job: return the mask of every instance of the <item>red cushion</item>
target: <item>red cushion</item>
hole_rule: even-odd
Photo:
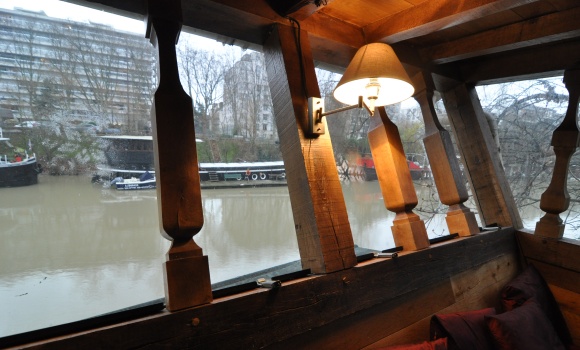
[[[485,323],[484,316],[496,314],[494,307],[480,310],[445,314],[440,314],[433,316],[431,320],[430,331],[431,340],[444,337],[448,337],[448,347],[450,350],[459,349],[482,350],[490,350],[494,349],[492,339],[490,338],[488,329]]]
[[[519,307],[511,311],[496,315],[485,316],[485,320],[496,345],[499,350],[515,350],[519,349],[526,350],[565,350],[564,346],[560,340],[554,328],[539,305],[533,297]]]
[[[554,297],[545,281],[533,265],[528,265],[526,269],[517,277],[512,281],[506,285],[502,291],[502,303],[505,311],[513,310],[522,305],[531,298],[535,298],[538,303],[556,331],[562,342],[566,345],[572,345],[572,339],[564,318]]]
[[[447,350],[447,338],[441,338],[436,340],[428,342],[426,341],[422,343],[418,344],[402,345],[392,346],[384,348],[380,348],[380,350]]]

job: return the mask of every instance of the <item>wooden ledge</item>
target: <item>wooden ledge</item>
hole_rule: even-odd
[[[580,240],[576,240],[567,238],[555,239],[534,235],[533,231],[525,230],[518,230],[516,233],[517,240],[521,250],[525,258],[534,260],[575,271],[580,273],[580,244]]]
[[[280,288],[271,290],[261,289],[218,299],[209,304],[172,313],[160,312],[154,315],[95,329],[24,345],[18,348],[32,348],[40,346],[44,349],[93,348],[136,348],[147,346],[181,348],[262,348],[296,336],[301,336],[312,330],[395,301],[399,298],[412,295],[420,291],[427,296],[429,291],[455,275],[478,267],[502,257],[514,255],[517,250],[513,228],[504,228],[499,231],[480,234],[438,244],[417,252],[404,253],[394,259],[374,259],[360,264],[354,268],[329,274],[309,277],[286,283]]]

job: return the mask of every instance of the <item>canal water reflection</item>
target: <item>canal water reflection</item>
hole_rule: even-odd
[[[91,184],[89,178],[41,176],[37,186],[0,189],[0,240],[0,337],[87,318],[163,297],[162,263],[170,244],[159,233],[155,190],[123,192]],[[270,188],[202,190],[205,225],[195,239],[209,257],[212,284],[221,281],[299,259],[287,187]],[[354,182],[342,184],[355,243],[362,247],[379,250],[394,246],[390,228],[394,215],[386,210],[377,182]],[[436,218],[428,222],[430,236],[446,234],[442,218]]]

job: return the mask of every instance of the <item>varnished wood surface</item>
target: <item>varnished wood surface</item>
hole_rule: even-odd
[[[412,211],[418,203],[417,197],[400,136],[397,127],[389,118],[384,107],[377,107],[378,114],[370,122],[375,125],[369,129],[368,134],[369,144],[374,161],[377,176],[386,208],[396,214],[391,229],[395,245],[401,246],[406,250],[418,250],[428,247],[429,243],[424,222]]]
[[[356,263],[353,239],[334,157],[329,133],[315,137],[305,135],[307,96],[320,97],[307,32],[301,31],[300,36],[301,51],[297,49],[298,42],[294,28],[280,25],[274,31],[264,48],[264,52],[275,117],[280,143],[280,147],[285,165],[289,193],[302,265],[304,269],[308,268],[315,273],[326,273],[353,267]],[[299,51],[303,57],[299,57]]]
[[[557,302],[566,322],[571,334],[572,340],[574,344],[580,344],[580,293],[574,292],[564,288],[561,288],[555,285],[549,285],[550,288]],[[580,274],[574,277],[580,278]]]
[[[389,43],[392,43],[411,38],[423,36],[437,31],[443,28],[448,28],[483,16],[496,14],[510,9],[530,1],[528,0],[474,0],[470,1],[452,0],[428,0],[414,7],[409,8],[404,11],[371,23],[365,27],[365,32],[369,33],[369,41],[376,41],[385,40]]]
[[[570,41],[547,44],[540,47],[531,47],[509,52],[505,52],[467,60],[456,65],[452,63],[440,66],[444,69],[451,69],[460,71],[465,82],[472,84],[490,84],[520,80],[535,79],[562,75],[564,71],[580,61],[580,40],[576,39]]]
[[[423,49],[421,54],[428,56],[427,60],[436,63],[443,63],[510,50],[536,45],[538,40],[545,41],[545,37],[549,36],[555,40],[563,40],[576,37],[580,31],[580,21],[575,20],[580,17],[580,8],[576,8],[565,11],[549,14],[541,17],[496,28]]]
[[[161,234],[172,242],[164,266],[164,285],[167,308],[172,311],[206,303],[212,300],[208,261],[201,249],[192,239],[201,229],[204,221],[201,197],[200,178],[198,165],[192,101],[182,88],[179,78],[175,45],[181,28],[181,12],[179,0],[164,1],[158,0],[149,0],[148,5],[152,14],[149,18],[151,32],[147,34],[158,49],[159,65],[159,85],[154,95],[152,110],[152,127],[154,136],[155,162],[159,218]]]
[[[369,329],[368,336],[360,335],[360,348],[373,343],[430,315],[453,304],[453,300],[464,300],[468,308],[490,303],[485,292],[473,291],[474,295],[481,295],[481,301],[470,297],[470,284],[482,291],[489,285],[490,292],[503,283],[504,273],[503,268],[512,269],[515,265],[506,263],[517,250],[512,228],[506,228],[500,231],[487,233],[440,244],[421,251],[403,254],[396,259],[374,260],[362,263],[357,267],[339,272],[286,283],[279,289],[269,291],[265,289],[216,300],[210,304],[173,313],[164,313],[100,329],[75,334],[41,343],[43,349],[82,349],[97,348],[120,349],[147,347],[155,347],[204,349],[252,348],[284,346],[284,340],[293,343],[292,337],[315,340],[307,333],[326,326],[332,329],[345,319],[346,327],[354,327],[365,319],[389,317],[390,310],[399,316],[400,326],[392,325],[384,331],[377,327]],[[435,292],[443,299],[436,302],[430,292]],[[484,266],[495,260],[500,266],[499,270],[492,264]],[[475,270],[478,277],[469,276]],[[33,344],[21,348],[35,348]],[[339,338],[344,333],[333,333]]]
[[[159,52],[159,85],[154,94],[152,110],[152,122],[154,137],[155,158],[157,174],[157,194],[159,198],[160,222],[164,234],[167,238],[178,241],[191,239],[203,227],[203,215],[201,203],[201,195],[193,117],[193,110],[191,99],[182,88],[179,78],[175,48],[176,41],[180,30],[179,18],[169,19],[171,13],[150,18],[153,26],[152,35]],[[150,0],[152,8],[168,8],[172,6],[154,6],[159,0]]]
[[[334,18],[338,18],[342,19],[346,22],[351,23],[359,27],[364,27],[381,20],[386,17],[389,18],[404,11],[414,7],[417,4],[428,2],[425,0],[414,0],[414,2],[406,0],[390,0],[388,4],[380,0],[361,1],[357,6],[353,6],[352,2],[346,1],[335,1],[332,5],[324,9],[324,12],[328,15]]]

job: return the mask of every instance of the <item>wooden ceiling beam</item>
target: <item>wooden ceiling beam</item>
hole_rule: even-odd
[[[535,45],[551,41],[557,41],[580,36],[580,21],[575,20],[580,17],[580,6],[566,11],[551,14],[498,28],[420,50],[421,57],[426,61],[432,62],[437,64],[450,62],[463,59],[521,48]]]
[[[231,6],[243,6],[248,11],[255,11],[257,8],[257,3],[272,4],[278,5],[279,8],[291,7],[297,3],[301,3],[301,7],[292,12],[284,13],[280,13],[279,10],[273,9],[279,14],[284,17],[284,15],[290,16],[299,21],[304,20],[328,5],[335,0],[327,0],[317,6],[313,1],[305,2],[300,0],[286,1],[285,2],[278,0],[262,0],[244,1],[242,5],[239,0],[214,0],[225,4],[226,3]]]
[[[194,9],[200,14],[189,12],[184,16],[185,20],[184,25],[210,32],[226,35],[237,39],[246,40],[239,36],[250,38],[251,42],[260,45],[264,42],[267,31],[262,31],[262,35],[255,37],[255,26],[262,26],[263,22],[269,31],[271,25],[276,23],[288,25],[290,20],[280,16],[263,0],[240,1],[236,0],[182,0],[183,10]],[[291,16],[299,21],[302,29],[308,32],[310,36],[344,44],[357,49],[365,43],[363,32],[360,27],[336,19],[317,11],[323,7],[314,10],[309,4],[296,12]],[[233,24],[236,30],[229,30],[224,22]]]
[[[580,61],[580,38],[573,41],[564,41],[547,45],[530,47],[510,52],[505,52],[437,66],[442,71],[460,71],[462,80],[470,84],[489,84],[531,79],[560,75],[568,68]]]
[[[289,20],[280,16],[268,7],[264,0],[243,1],[225,0],[202,0],[188,1],[182,0],[184,15],[184,26],[191,28],[198,34],[207,36],[217,40],[221,40],[226,37],[261,46],[271,29],[273,24],[277,23],[288,25]],[[345,22],[339,21],[321,12],[315,12],[303,21],[299,21],[301,29],[308,33],[313,49],[313,57],[316,61],[336,67],[346,67],[358,48],[366,43],[361,28]],[[194,30],[202,30],[202,34]],[[228,43],[235,43],[233,39]]]
[[[265,38],[273,21],[269,18],[247,13],[212,1],[202,0],[196,0],[194,1],[182,1],[182,8],[184,21],[183,25],[187,27],[210,33],[218,34],[212,38],[219,36],[223,36],[256,44],[261,45]],[[273,11],[271,16],[277,16]]]
[[[290,20],[280,16],[273,10],[269,6],[265,0],[250,0],[246,1],[232,0],[181,0],[182,6],[185,31],[190,31],[216,39],[222,37],[232,38],[231,42],[238,40],[253,44],[262,45],[272,25],[277,23],[288,25]],[[319,42],[329,41],[328,47],[321,47],[328,52],[335,47],[344,47],[344,54],[351,55],[350,51],[357,49],[365,43],[364,36],[361,28],[328,16],[319,11],[322,7],[314,9],[309,5],[294,13],[295,18],[300,20],[301,28],[309,33],[310,37],[317,38]],[[141,0],[65,0],[65,1],[93,8],[106,10],[113,13],[122,14],[132,14],[133,18],[146,16],[146,10]]]
[[[383,42],[391,44],[421,36],[471,21],[475,19],[492,15],[519,6],[535,2],[541,0],[472,0],[468,1],[462,0],[429,0],[394,15],[368,25],[363,30],[368,42]]]

